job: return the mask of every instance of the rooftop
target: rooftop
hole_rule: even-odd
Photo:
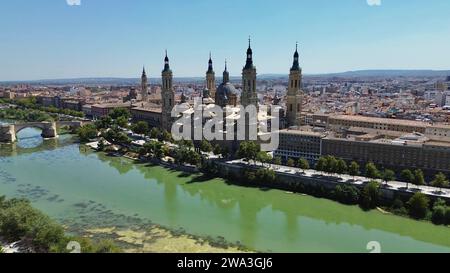
[[[401,125],[410,126],[421,127],[425,127],[429,126],[429,124],[425,122],[415,121],[411,120],[397,119],[382,118],[372,117],[361,116],[357,115],[353,116],[347,115],[338,115],[334,116],[330,116],[330,119],[341,120],[347,120],[363,122],[376,123],[382,124]]]
[[[121,108],[130,107],[130,104],[128,103],[105,103],[103,104],[96,104],[92,105],[92,107],[101,108]]]
[[[325,136],[325,134],[316,132],[300,130],[284,129],[285,130],[280,130],[280,134],[285,134],[300,135],[309,136],[320,137]]]

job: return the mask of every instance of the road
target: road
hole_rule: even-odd
[[[375,180],[364,177],[358,176],[353,177],[349,175],[333,174],[326,173],[313,170],[303,170],[299,168],[270,164],[265,164],[266,167],[268,167],[276,172],[281,173],[296,175],[300,177],[310,177],[319,176],[332,178],[337,183],[351,183],[357,185],[361,185],[368,182]],[[450,198],[450,189],[444,189],[440,192],[439,188],[428,186],[418,186],[410,184],[407,190],[407,183],[402,182],[398,181],[391,181],[386,184],[384,181],[376,180],[383,184],[383,187],[388,187],[393,190],[414,193],[418,191],[430,196],[443,197]],[[241,165],[243,164],[247,165],[248,163],[241,159],[237,160],[228,161],[227,164],[237,164]],[[257,163],[257,164],[261,166],[261,163]]]

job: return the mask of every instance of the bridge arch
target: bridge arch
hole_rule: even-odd
[[[86,124],[91,122],[89,121],[59,121],[57,122],[36,122],[20,123],[14,124],[0,125],[0,142],[14,142],[17,140],[16,135],[17,133],[26,128],[38,128],[42,130],[42,137],[47,138],[53,138],[57,137],[57,127],[61,127],[66,126],[76,129]]]
[[[34,128],[41,129],[43,132],[46,127],[46,125],[41,123],[35,123],[37,124],[32,123],[34,124],[27,124],[15,125],[15,130],[14,130],[16,135],[21,131],[28,128]]]
[[[57,133],[56,122],[32,122],[28,123],[14,124],[14,134],[16,134],[22,130],[26,128],[38,128],[42,129],[42,134],[41,134],[43,138],[54,138],[58,136]]]

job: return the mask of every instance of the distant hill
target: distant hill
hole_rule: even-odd
[[[332,77],[353,78],[357,77],[362,78],[376,77],[381,78],[404,77],[441,77],[445,78],[450,75],[450,70],[358,70],[356,71],[350,71],[337,73],[321,74],[305,74],[305,77],[319,77],[328,78]],[[8,81],[0,82],[0,85],[19,84],[48,85],[76,85],[80,84],[89,85],[135,85],[140,82],[140,78],[106,78],[85,78],[63,79],[51,79],[27,81]],[[287,79],[288,75],[286,74],[260,74],[257,79],[264,80]],[[175,81],[180,82],[200,82],[204,81],[204,77],[175,77]],[[150,83],[160,82],[160,78],[150,78]],[[235,82],[240,80],[240,76],[231,77],[231,81]]]
[[[338,73],[334,73],[313,75],[308,75],[311,76],[337,77],[445,77],[450,75],[450,70],[358,70],[356,71],[350,71]]]

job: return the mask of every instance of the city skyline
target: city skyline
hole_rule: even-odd
[[[449,68],[450,56],[445,54],[445,47],[449,40],[450,31],[442,27],[450,22],[444,12],[450,8],[450,2],[437,0],[431,5],[417,1],[410,1],[406,4],[390,1],[345,1],[324,5],[322,1],[285,1],[281,4],[274,1],[265,1],[265,5],[255,5],[257,1],[251,0],[239,3],[242,8],[236,9],[235,3],[191,1],[187,3],[178,1],[147,3],[149,1],[135,1],[131,4],[121,1],[65,1],[40,1],[36,4],[21,0],[5,2],[0,22],[5,39],[0,45],[0,59],[4,60],[0,72],[0,81],[19,81],[68,78],[101,77],[135,78],[139,68],[144,65],[150,78],[160,77],[164,55],[164,49],[168,50],[175,77],[201,77],[207,69],[207,60],[211,51],[216,73],[223,71],[224,61],[228,59],[228,68],[232,76],[238,76],[244,64],[248,35],[252,37],[255,63],[259,74],[287,74],[296,42],[299,42],[300,62],[305,74],[319,74],[371,69],[422,69],[445,70]],[[22,14],[20,18],[12,16],[20,9]],[[416,18],[428,18],[421,21]]]

